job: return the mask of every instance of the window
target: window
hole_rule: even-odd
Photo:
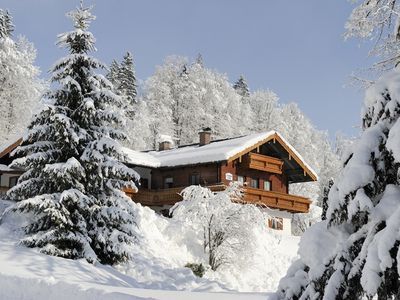
[[[269,191],[271,191],[272,188],[271,181],[265,180],[264,183],[264,190]]]
[[[198,173],[194,173],[189,176],[189,184],[192,185],[199,185],[200,183],[200,174]]]
[[[275,218],[277,217],[270,219],[268,221],[268,226],[273,229],[279,230],[283,230],[283,219],[281,218]]]
[[[244,176],[242,176],[238,175],[237,177],[237,181],[243,186],[245,181]]]
[[[259,179],[257,178],[253,179],[251,179],[250,186],[253,188],[257,188],[258,190],[259,186]]]
[[[10,177],[9,180],[9,186],[10,188],[15,186],[17,183],[19,177]]]
[[[166,177],[164,180],[164,188],[172,188],[173,186],[173,177]]]

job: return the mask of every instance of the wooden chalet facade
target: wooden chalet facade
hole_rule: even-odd
[[[275,216],[283,222],[270,221],[270,227],[290,231],[290,219],[292,213],[308,213],[311,201],[306,198],[290,194],[289,187],[290,183],[317,181],[317,175],[304,161],[294,148],[287,143],[278,133],[274,131],[221,140],[211,140],[211,132],[207,130],[199,133],[199,143],[172,148],[170,142],[161,142],[159,151],[136,151],[124,148],[127,158],[126,164],[138,172],[141,178],[141,183],[137,191],[129,190],[125,191],[134,201],[150,207],[159,212],[166,212],[172,205],[181,200],[180,192],[186,187],[192,185],[206,186],[215,191],[221,191],[233,181],[237,181],[243,184],[245,202],[259,205],[261,209],[267,207],[275,212]],[[7,167],[11,160],[9,153],[20,144],[22,140],[18,140],[0,153],[0,173],[1,183],[0,192],[4,192],[16,183],[16,179],[21,175],[22,171],[18,170],[13,170]]]
[[[307,198],[289,194],[289,183],[316,181],[318,176],[304,161],[294,148],[289,145],[276,131],[220,140],[211,140],[211,134],[208,130],[199,133],[199,143],[172,148],[169,142],[161,142],[159,151],[138,152],[127,149],[128,165],[139,173],[141,177],[141,183],[138,192],[129,194],[134,201],[153,208],[158,211],[166,211],[177,202],[181,200],[180,192],[186,187],[192,185],[206,186],[215,191],[222,190],[233,181],[240,181],[243,185],[245,202],[276,210],[276,218],[290,218],[292,213],[308,213],[311,201]],[[271,220],[270,226],[282,230],[282,222],[275,226]],[[285,227],[290,226],[288,220]]]

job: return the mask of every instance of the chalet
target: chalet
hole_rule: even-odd
[[[290,222],[292,213],[308,213],[311,201],[306,198],[289,194],[289,184],[294,183],[317,181],[317,175],[298,153],[279,133],[272,131],[233,138],[217,140],[212,140],[211,131],[207,129],[199,132],[199,143],[172,148],[171,141],[160,142],[158,151],[141,152],[125,149],[128,159],[127,164],[138,172],[141,177],[141,184],[137,193],[130,194],[134,201],[150,207],[160,212],[167,211],[172,205],[181,200],[180,191],[190,185],[200,185],[209,187],[212,191],[219,191],[223,189],[233,181],[237,181],[243,184],[244,190],[244,202],[251,203],[270,208],[269,213],[277,217],[270,221],[270,227],[291,232]]]
[[[136,202],[148,206],[161,213],[167,212],[169,208],[181,199],[180,192],[189,185],[197,185],[206,186],[215,191],[221,191],[231,182],[236,181],[240,182],[244,188],[243,202],[259,205],[261,209],[267,209],[275,218],[270,221],[269,226],[275,229],[280,229],[291,233],[291,213],[308,213],[311,201],[306,198],[290,194],[289,189],[289,184],[294,183],[317,181],[317,175],[298,153],[279,133],[272,131],[225,139],[212,140],[211,131],[207,129],[199,132],[199,142],[195,144],[173,147],[172,142],[167,140],[160,143],[158,151],[136,151],[124,148],[127,159],[126,164],[138,172],[141,177],[141,183],[137,192],[127,190],[126,193]],[[15,184],[18,177],[23,172],[7,167],[11,159],[8,154],[20,144],[21,139],[0,151],[0,172],[1,184],[0,191],[4,192]]]

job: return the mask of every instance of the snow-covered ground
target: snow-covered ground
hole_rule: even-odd
[[[246,261],[253,262],[246,266],[229,266],[215,272],[209,270],[202,279],[194,276],[190,270],[182,266],[189,262],[197,262],[202,256],[201,247],[187,228],[178,222],[158,216],[152,210],[138,206],[138,226],[143,235],[134,255],[134,261],[114,267],[106,266],[100,264],[92,265],[83,260],[69,260],[40,254],[36,249],[29,249],[18,245],[18,232],[13,231],[15,226],[6,220],[0,227],[0,299],[58,299],[94,299],[98,300],[109,299],[262,299],[274,298],[272,293],[276,288],[279,280],[285,273],[292,260],[296,257],[298,238],[271,234],[265,237],[260,237],[258,253],[248,254],[254,257]],[[0,213],[11,203],[0,200]]]

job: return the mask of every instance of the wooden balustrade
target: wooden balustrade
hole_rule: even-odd
[[[244,160],[245,165],[249,168],[263,171],[278,174],[282,174],[283,160],[272,157],[251,152],[248,155]]]
[[[178,187],[174,188],[153,190],[139,189],[137,193],[131,195],[132,200],[147,206],[154,206],[173,205],[177,202],[181,201],[183,199],[180,195],[181,191],[186,187]],[[210,190],[215,191],[221,191],[225,189],[225,186],[221,184],[222,185],[213,185],[207,186]]]
[[[286,210],[295,213],[308,213],[311,202],[310,200],[304,197],[298,196],[277,192],[246,187],[244,190],[244,196],[242,200],[246,203],[249,203],[267,206],[274,209]],[[185,187],[178,187],[176,188],[153,190],[140,189],[135,193],[127,193],[134,201],[147,206],[155,206],[172,205],[182,200],[180,193]],[[221,184],[217,185],[213,185],[207,186],[214,192],[223,190],[227,187]],[[9,188],[7,187],[0,187],[0,195],[5,195]]]
[[[277,209],[281,209],[289,211],[295,213],[308,213],[311,202],[310,200],[304,197],[287,194],[283,193],[252,188],[244,188],[244,201],[248,203],[258,204],[261,205],[265,205],[271,208]]]
[[[244,196],[242,200],[244,202],[253,204],[264,205],[274,209],[286,210],[295,213],[304,213],[308,212],[311,201],[304,197],[287,194],[271,191],[267,191],[259,189],[245,187],[244,190]],[[169,189],[149,190],[143,189],[132,195],[132,200],[147,206],[155,206],[172,205],[182,200],[180,193],[185,187],[178,187]],[[221,191],[227,188],[223,185],[212,185],[207,187],[213,191]]]

